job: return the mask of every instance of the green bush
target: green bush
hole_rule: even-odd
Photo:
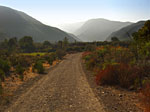
[[[49,57],[48,63],[51,65],[54,63],[52,62],[56,60],[56,53],[51,53]]]
[[[46,54],[44,57],[45,60],[51,65],[54,63],[52,62],[56,60],[56,53],[49,53],[51,54]]]
[[[27,56],[19,55],[15,56],[17,55],[14,55],[10,57],[10,61],[12,66],[15,67],[18,65],[22,65],[25,69],[26,68],[30,67],[34,60],[36,58],[32,56]]]
[[[39,60],[34,64],[33,68],[34,70],[38,70],[36,71],[41,74],[44,73],[45,69],[44,71],[43,62],[42,64],[41,60]]]
[[[50,58],[49,58],[48,62],[51,66],[52,65],[54,60]]]
[[[3,72],[6,74],[4,75],[8,75],[10,70],[10,65],[8,61],[0,59],[0,69],[4,71]]]
[[[16,73],[19,74],[23,74],[25,70],[21,65],[18,65],[16,68]]]
[[[23,74],[25,70],[21,65],[17,65],[16,69],[16,73],[19,74],[19,78],[23,81],[24,77]]]
[[[5,77],[5,75],[4,71],[0,69],[0,80],[3,81],[4,81]]]

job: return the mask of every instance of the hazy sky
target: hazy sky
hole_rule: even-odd
[[[53,26],[58,26],[58,24],[71,23],[88,20],[88,19],[97,18],[104,18],[112,20],[126,21],[130,21],[135,22],[141,20],[150,19],[150,0],[0,0],[0,5],[7,6],[24,12],[46,24]]]

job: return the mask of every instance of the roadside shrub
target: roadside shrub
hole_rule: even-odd
[[[86,52],[82,54],[83,59],[84,59],[88,69],[92,70],[96,68],[104,69],[103,68],[104,66],[108,64],[115,63],[132,63],[134,64],[133,58],[134,59],[132,54],[127,48],[119,47],[121,46],[116,47],[110,46],[99,46],[101,47],[97,47],[95,51],[91,52]]]
[[[97,61],[97,58],[94,56],[91,59],[90,56],[87,56],[84,58],[89,61],[86,61],[86,67],[87,67],[87,69],[92,70],[96,67],[98,61]],[[88,59],[89,59],[89,60]]]
[[[26,68],[30,67],[36,57],[30,56],[16,55],[18,56],[13,55],[15,56],[11,56],[10,59],[11,65],[14,67],[18,66],[16,65],[21,65],[25,68]]]
[[[58,49],[56,52],[56,57],[57,55],[58,59],[62,59],[63,57],[64,55],[65,57],[66,52],[64,50]]]
[[[48,61],[49,64],[52,65],[54,60],[51,58],[49,58]]]
[[[128,64],[120,64],[118,68],[117,68],[119,83],[119,85],[124,88],[128,88],[133,86],[135,88],[139,87],[142,79],[141,80],[140,68],[136,66],[132,66]]]
[[[34,61],[35,58],[36,60],[36,57],[32,56],[23,56],[21,60],[20,58],[20,65],[21,65],[25,68],[30,67]]]
[[[112,85],[118,85],[124,88],[128,88],[127,89],[131,87],[132,86],[139,86],[142,79],[140,77],[141,73],[140,75],[140,72],[139,72],[137,67],[131,66],[127,64],[122,64],[122,63],[120,64],[112,65],[108,65],[105,69],[100,71],[97,75],[96,78],[96,82],[97,84]]]
[[[21,65],[17,65],[16,69],[16,73],[19,74],[19,78],[23,81],[24,77],[23,74],[25,70]]]
[[[3,81],[4,81],[5,77],[5,72],[4,74],[3,70],[0,69],[0,80]]]
[[[4,75],[9,75],[10,67],[10,65],[8,61],[0,59],[0,69],[6,74]]]
[[[9,57],[9,59],[12,67],[13,66],[14,67],[18,65],[18,60],[17,62],[18,58],[16,55],[13,55]]]
[[[117,72],[116,73],[117,66],[114,66],[110,65],[108,66],[103,70],[102,70],[97,74],[96,79],[96,83],[99,84],[103,84],[101,85],[105,84],[103,85],[107,84],[110,85],[114,85],[118,83],[118,79]]]
[[[90,54],[93,54],[90,52],[86,52],[88,51],[82,53],[82,58],[86,60],[87,62],[90,58]]]
[[[84,52],[82,55],[83,60],[84,59],[86,66],[87,69],[92,70],[93,70],[98,67],[100,63],[99,63],[101,59],[99,58],[98,57],[97,53],[96,55],[94,51],[93,53],[91,52]]]
[[[50,65],[52,65],[54,63],[52,62],[56,60],[56,53],[51,53],[48,58],[48,60],[47,60]]]
[[[120,47],[115,47],[117,48],[112,48],[111,51],[111,56],[113,56],[113,58],[114,58],[116,62],[121,63],[131,63],[129,62],[133,61],[134,57],[134,55],[129,49]]]
[[[49,53],[43,56],[44,60],[45,60],[51,65],[52,65],[54,60],[56,60],[56,56],[55,53],[51,53],[49,54]]]
[[[141,68],[141,72],[142,76],[146,77],[150,77],[150,64],[145,64],[147,65],[143,65],[139,68]]]
[[[34,64],[33,68],[34,70],[38,70],[36,71],[41,74],[44,73],[45,69],[44,71],[43,62],[42,64],[41,60],[39,60]]]
[[[150,82],[147,82],[144,86],[141,92],[142,94],[142,99],[141,97],[142,101],[141,99],[143,106],[144,104],[145,110],[145,112],[150,112]]]

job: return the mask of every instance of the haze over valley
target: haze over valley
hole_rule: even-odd
[[[105,19],[100,18],[88,20],[88,21],[69,24],[60,26],[61,30],[55,27],[53,27],[46,25],[30,16],[22,12],[6,7],[0,6],[0,36],[1,34],[0,40],[4,40],[5,38],[10,39],[8,38],[16,37],[20,38],[27,35],[28,36],[32,36],[35,41],[40,42],[47,40],[54,42],[61,40],[62,40],[66,37],[68,38],[70,42],[72,42],[76,40],[79,41],[89,42],[98,41],[102,41],[111,40],[111,37],[117,37],[121,40],[130,40],[129,35],[132,36],[132,33],[137,31],[143,26],[145,22],[136,22],[138,23],[127,22],[113,21]]]
[[[98,1],[94,2],[88,1],[81,1],[80,5],[78,1],[69,2],[59,2],[55,1],[51,2],[47,1],[42,4],[48,4],[44,7],[40,9],[35,6],[30,4],[34,4],[33,0],[31,3],[25,2],[31,8],[20,7],[22,4],[22,2],[16,2],[17,4],[9,2],[12,4],[7,6],[7,0],[0,1],[6,6],[0,6],[0,36],[1,34],[0,40],[8,39],[14,37],[20,38],[26,35],[28,36],[32,36],[35,41],[39,42],[47,40],[54,42],[61,40],[66,37],[72,42],[76,40],[85,42],[100,41],[110,41],[112,37],[116,37],[122,40],[130,40],[129,35],[132,37],[132,33],[136,31],[141,28],[144,24],[144,22],[150,18],[150,10],[147,5],[150,4],[148,0],[146,5],[138,0],[135,5],[132,1],[130,4],[127,1],[123,2],[116,0],[119,2],[114,2],[111,0],[109,2],[105,1]],[[90,9],[90,4],[95,4],[95,7],[91,8]],[[49,6],[56,6],[51,8],[51,10],[48,10]],[[121,8],[122,4],[123,5],[129,8]],[[37,6],[39,6],[41,2],[36,2]],[[139,5],[141,5],[141,10],[138,9]],[[65,8],[65,3],[69,4]],[[138,25],[140,21],[144,21],[139,25]],[[131,9],[134,4],[134,10]],[[86,5],[82,5],[85,3]],[[136,24],[138,27],[137,29]],[[68,7],[73,6],[74,7]]]

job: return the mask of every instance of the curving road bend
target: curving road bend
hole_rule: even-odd
[[[67,55],[65,59],[56,67],[43,77],[31,87],[29,88],[27,92],[21,95],[17,100],[17,101],[12,104],[5,112],[104,112],[104,108],[103,106],[98,100],[95,96],[87,81],[86,77],[83,71],[81,64],[81,53],[76,53],[78,54],[73,54]]]

